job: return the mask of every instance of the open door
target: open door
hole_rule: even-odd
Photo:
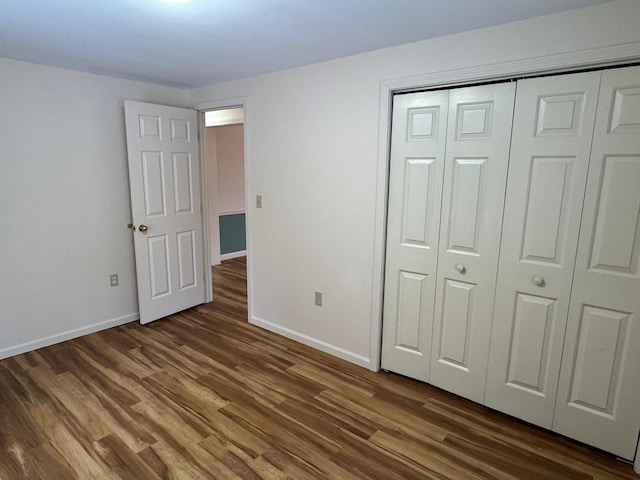
[[[201,202],[199,176],[200,172],[197,131],[197,111],[126,100],[125,105],[125,115],[130,184],[134,238],[140,320],[143,324],[202,303],[205,299],[203,260]]]

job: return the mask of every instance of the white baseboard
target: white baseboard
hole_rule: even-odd
[[[11,347],[0,350],[0,360],[20,354],[24,353],[79,337],[131,322],[139,319],[139,313],[135,313],[111,319],[83,327],[42,338]]]
[[[254,316],[250,318],[250,323],[301,343],[312,347],[329,354],[368,369],[371,369],[371,363],[369,358],[363,356],[306,335],[276,324],[267,321]]]
[[[236,258],[244,256],[248,255],[247,254],[247,250],[241,250],[243,251],[232,252],[225,254],[221,254],[220,256],[220,260],[222,261]]]

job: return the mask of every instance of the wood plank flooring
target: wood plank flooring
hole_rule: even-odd
[[[128,480],[165,479],[379,479],[383,480],[404,479],[636,479],[631,467],[599,451],[520,422],[427,385],[386,373],[374,373],[247,324],[245,266],[242,259],[228,261],[214,269],[215,301],[144,326],[133,323],[0,361],[0,479],[117,479]]]

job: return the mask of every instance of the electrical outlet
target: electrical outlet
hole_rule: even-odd
[[[119,285],[119,281],[118,274],[110,274],[109,278],[110,286],[111,287],[115,287]]]
[[[256,208],[262,208],[262,195],[256,195]]]
[[[318,306],[322,306],[323,300],[323,293],[319,291],[315,291],[315,305]]]

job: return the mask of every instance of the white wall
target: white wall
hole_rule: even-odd
[[[123,107],[123,99],[129,99],[184,106],[188,96],[186,91],[0,59],[0,358],[137,318],[137,304],[131,231],[125,227],[130,220],[130,206]],[[120,287],[109,288],[109,273],[119,273]]]
[[[219,215],[243,212],[245,211],[245,183],[244,160],[244,139],[243,132],[244,128],[242,124],[236,124],[227,126],[209,127],[215,131],[216,139],[218,183]]]
[[[218,195],[217,139],[215,127],[206,127],[204,134],[204,155],[207,166],[206,170],[207,174],[207,191],[208,211],[210,262],[211,266],[219,265],[221,263],[220,252],[220,242],[218,212],[219,208]]]
[[[264,208],[248,210],[249,261],[253,279],[250,287],[253,297],[251,321],[324,349],[363,365],[369,364],[372,317],[372,300],[375,296],[373,247],[376,240],[376,201],[384,192],[377,191],[378,137],[387,133],[378,131],[380,82],[386,80],[530,58],[533,65],[537,57],[640,41],[640,1],[624,0],[580,10],[387,49],[245,80],[191,91],[191,104],[197,105],[234,97],[246,97],[245,117],[249,198],[262,193]],[[314,307],[314,290],[324,291],[324,307]]]
[[[210,262],[212,266],[221,264],[219,215],[243,212],[245,211],[244,137],[244,128],[242,124],[209,127],[205,128],[204,137],[204,146],[207,165],[207,187],[209,222],[209,238]],[[225,112],[229,110],[221,110],[218,112]]]

